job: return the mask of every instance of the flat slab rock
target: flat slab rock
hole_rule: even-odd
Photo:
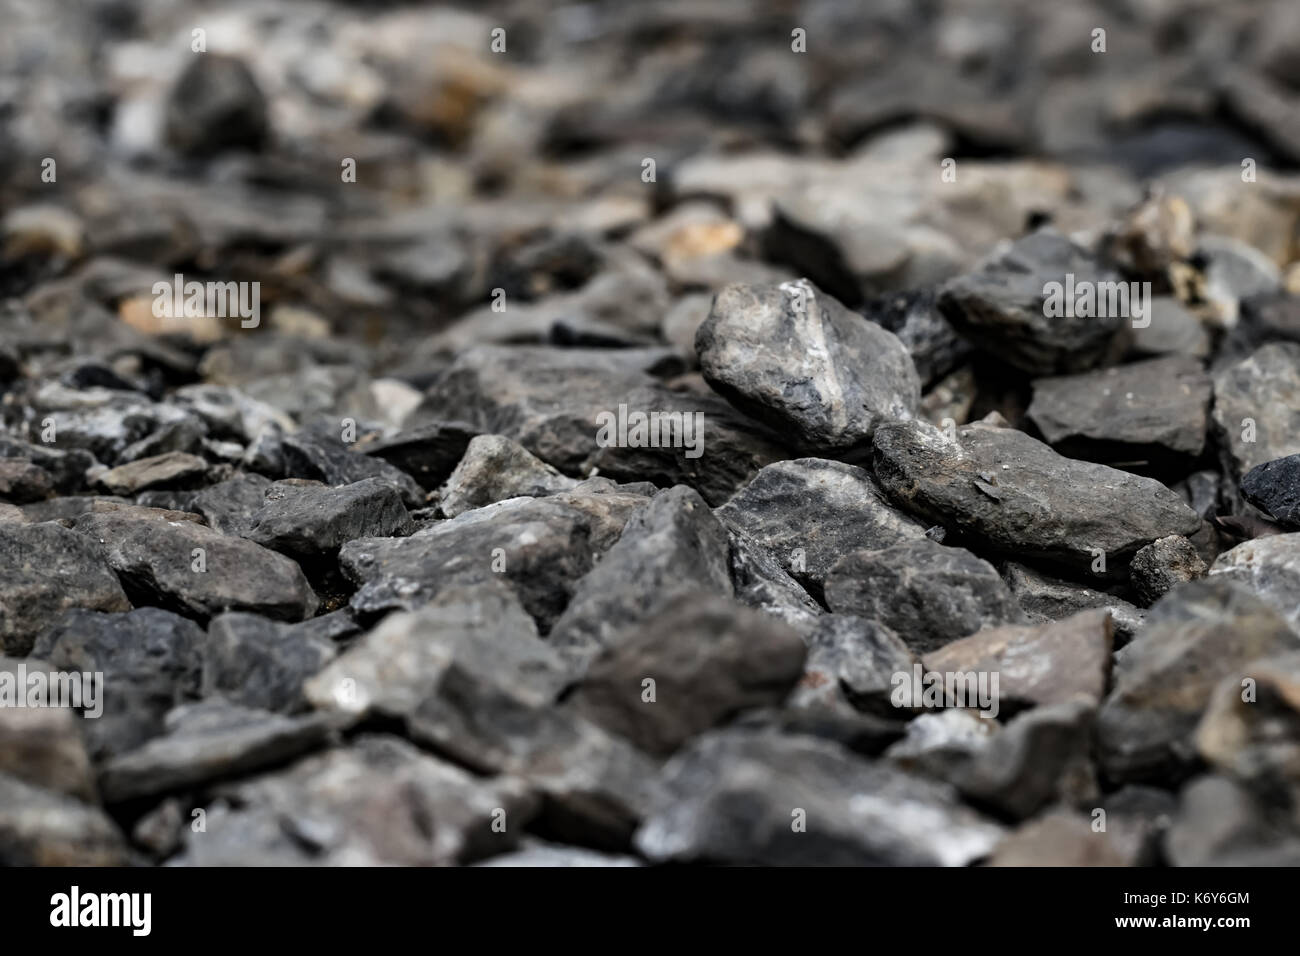
[[[714,513],[728,526],[739,529],[770,550],[788,573],[819,596],[832,566],[845,555],[860,549],[874,549],[923,538],[926,527],[894,506],[865,469],[838,461],[806,458],[769,464]]]
[[[1036,379],[1033,398],[1027,413],[1049,444],[1076,456],[1101,461],[1127,461],[1160,453],[1196,457],[1205,449],[1212,385],[1198,360],[1182,357],[1166,357],[1070,376]]]
[[[909,352],[893,334],[855,314],[805,279],[774,286],[728,286],[717,294],[709,317],[696,332],[696,349],[704,379],[739,408],[793,438],[793,444],[810,452],[842,450],[865,444],[881,421],[908,418],[915,414],[920,398],[920,384]]]
[[[877,480],[894,501],[910,511],[970,537],[984,547],[1023,559],[1038,559],[1090,572],[1099,552],[1107,557],[1106,573],[1122,572],[1125,559],[1152,540],[1172,534],[1193,535],[1202,521],[1178,495],[1157,481],[1096,464],[1064,458],[1042,443],[1019,431],[978,424],[955,429],[955,441],[925,422],[902,422],[883,425],[876,435],[874,463]]]
[[[736,730],[709,733],[695,740],[663,768],[663,795],[635,837],[638,850],[654,861],[702,861],[758,865],[966,865],[990,852],[1001,836],[1001,828],[961,804],[953,788],[915,777],[887,764],[866,762],[836,744],[805,737]],[[805,832],[796,832],[797,810],[804,811]]]
[[[320,555],[334,553],[348,541],[367,536],[398,536],[410,533],[413,525],[398,489],[382,478],[369,478],[338,487],[294,480],[276,482],[265,488],[261,506],[248,517],[247,528],[240,532],[243,537],[272,550],[292,555]]]

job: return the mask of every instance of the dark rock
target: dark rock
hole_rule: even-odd
[[[358,444],[357,451],[384,460],[414,478],[425,491],[432,491],[439,487],[452,473],[465,454],[472,440],[480,434],[479,429],[462,422],[432,422],[401,431],[392,436]]]
[[[910,676],[918,659],[903,641],[889,629],[870,620],[843,614],[828,614],[820,617],[807,635],[808,654],[803,676],[790,698],[791,706],[806,707],[819,706],[831,712],[843,712],[848,707],[885,716],[896,716],[897,709],[890,700],[896,675],[900,673]]]
[[[71,609],[42,636],[33,649],[34,655],[60,670],[103,674],[102,715],[82,724],[91,756],[97,759],[131,750],[162,731],[164,715],[174,706],[197,697],[204,633],[191,621],[158,608],[142,608],[121,614]]]
[[[223,149],[258,149],[268,137],[268,107],[264,96],[249,69],[241,60],[215,53],[205,53],[194,55],[170,93],[165,118],[167,143],[179,152],[196,157],[207,157]]]
[[[199,703],[184,705],[166,715],[163,733],[145,742],[141,747],[110,758],[100,772],[100,787],[107,804],[198,786],[215,779],[237,776],[286,761],[323,743],[329,727],[317,716],[294,718],[230,704],[218,697]]]
[[[1010,589],[1032,623],[1044,623],[1063,620],[1081,611],[1093,608],[1104,608],[1110,612],[1116,648],[1121,647],[1136,635],[1145,621],[1145,611],[1122,598],[1072,582],[1048,576],[1020,564],[1008,561],[1003,567],[1002,574]]]
[[[283,624],[255,614],[233,612],[215,616],[209,624],[202,665],[202,692],[205,697],[219,693],[237,705],[271,711],[291,713],[304,708],[306,703],[302,690],[303,681],[321,671],[336,655],[337,649],[328,632],[322,633],[316,622],[329,620],[333,615],[297,624]],[[353,625],[341,631],[346,634],[356,629]]]
[[[619,540],[575,587],[573,598],[551,632],[549,640],[579,673],[604,649],[615,646],[632,626],[696,591],[733,597],[729,565],[729,541],[727,533],[700,496],[689,488],[679,486],[660,493],[645,508],[630,519]]]
[[[777,558],[766,548],[742,532],[733,530],[729,532],[730,546],[730,572],[735,597],[741,603],[783,620],[802,633],[812,626],[823,612],[822,608],[795,579],[786,572]]]
[[[1210,578],[1231,580],[1245,586],[1280,612],[1295,630],[1300,631],[1300,534],[1271,534],[1238,545],[1220,555],[1210,568]]]
[[[238,536],[248,529],[252,516],[262,507],[267,489],[271,483],[268,479],[258,474],[241,474],[204,489],[192,498],[189,509],[202,517],[210,527],[224,534]]]
[[[282,444],[288,477],[318,480],[330,485],[350,484],[370,478],[378,478],[392,485],[401,493],[403,502],[407,507],[418,508],[424,503],[425,493],[410,475],[379,458],[351,450],[351,446],[323,431],[304,430],[283,436]]]
[[[772,552],[786,571],[820,597],[827,575],[838,560],[853,550],[885,547],[923,537],[924,525],[893,507],[865,469],[839,462],[813,458],[779,462],[767,466],[714,513],[727,525],[743,531]]]
[[[103,547],[54,523],[0,523],[0,650],[11,655],[25,655],[44,631],[68,608],[83,608],[106,611],[128,611],[131,606],[112,568]]]
[[[834,565],[825,581],[826,602],[833,612],[860,616],[894,631],[914,652],[925,653],[987,627],[1025,622],[1026,618],[1018,603],[993,566],[961,548],[943,546],[923,538],[876,550],[853,551]]]
[[[712,728],[743,709],[780,703],[803,673],[805,646],[798,634],[783,623],[719,597],[710,596],[678,606],[635,627],[590,665],[572,702],[579,712],[595,723],[627,739],[647,753],[668,756],[694,735]]]
[[[1051,445],[1068,455],[1092,460],[1129,463],[1171,456],[1197,457],[1205,447],[1212,384],[1196,359],[1167,357],[1071,376],[1039,379],[1034,382],[1034,397],[1027,414]]]
[[[54,491],[53,481],[50,474],[44,469],[30,461],[14,458],[0,458],[0,499],[17,504],[24,504],[50,498]]]
[[[917,778],[889,766],[862,761],[837,745],[808,738],[742,731],[714,732],[698,738],[668,763],[663,772],[663,794],[635,838],[638,849],[650,859],[768,865],[965,865],[991,852],[1001,833],[998,827],[961,805],[951,788]]]
[[[1178,585],[1204,577],[1207,569],[1192,542],[1181,536],[1174,535],[1158,539],[1137,552],[1130,565],[1130,579],[1141,601],[1148,606],[1154,603]]]
[[[1102,766],[1111,779],[1131,781],[1157,780],[1187,766],[1194,758],[1193,734],[1216,685],[1260,657],[1300,649],[1300,639],[1270,605],[1229,580],[1213,578],[1180,586],[1151,608],[1144,631],[1117,656],[1113,688],[1099,713],[1098,730]]]
[[[297,563],[245,539],[229,537],[193,522],[171,520],[172,512],[141,509],[86,514],[75,520],[74,529],[105,548],[109,564],[138,604],[154,604],[202,619],[224,611],[244,610],[283,620],[297,620],[313,615],[319,603]]]
[[[1048,315],[1049,283],[1059,283],[1064,293],[1068,275],[1078,283],[1119,283],[1122,279],[1064,236],[1042,230],[1022,238],[972,273],[951,280],[941,288],[937,302],[941,312],[966,338],[1014,366],[1032,374],[1041,375],[1084,370],[1098,363],[1109,347],[1112,337],[1128,316],[1102,315],[1096,307],[1107,295],[1098,289],[1093,308],[1080,315],[1072,302],[1064,302],[1060,315]]]
[[[571,490],[578,482],[559,473],[556,469],[535,457],[513,440],[497,435],[479,435],[469,441],[462,457],[440,492],[439,507],[443,514],[453,518],[464,512],[513,497],[542,497],[562,491]]]
[[[251,515],[242,536],[264,547],[291,555],[318,555],[335,553],[343,544],[361,537],[403,535],[412,531],[412,524],[397,488],[380,478],[370,478],[335,488],[293,480],[274,483],[266,488],[260,508]]]
[[[1242,478],[1241,493],[1250,503],[1280,523],[1294,529],[1300,529],[1300,454],[1295,454],[1255,466]]]
[[[893,334],[860,318],[805,280],[774,287],[728,286],[716,296],[710,316],[697,332],[696,347],[704,378],[740,409],[795,437],[795,444],[810,452],[844,451],[865,445],[881,421],[909,418],[916,413],[921,388],[909,354]]]
[[[1128,557],[1152,540],[1171,534],[1192,534],[1200,527],[1200,518],[1159,482],[1099,465],[1062,458],[1045,445],[1018,431],[978,424],[957,429],[955,441],[926,423],[908,422],[883,425],[875,439],[875,473],[880,484],[895,501],[908,510],[972,537],[979,545],[1023,559],[1037,559],[1090,571],[1104,555],[1107,575],[1121,572]]]

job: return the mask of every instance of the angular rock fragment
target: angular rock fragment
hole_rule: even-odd
[[[1114,780],[1140,781],[1161,779],[1186,767],[1195,757],[1193,734],[1218,682],[1240,672],[1255,659],[1300,649],[1300,638],[1271,606],[1239,585],[1221,577],[1184,585],[1167,595],[1152,608],[1142,633],[1117,656],[1113,688],[1102,707],[1098,720],[1099,753],[1104,771]]]
[[[233,777],[286,761],[324,742],[329,725],[318,716],[292,718],[230,704],[217,697],[202,702],[180,706],[165,717],[163,733],[145,742],[141,747],[110,758],[100,772],[100,788],[105,802],[110,803],[192,787],[225,777]]]
[[[484,780],[426,754],[396,737],[366,734],[343,746],[299,760],[288,768],[232,785],[225,791],[234,807],[223,801],[208,810],[206,834],[185,833],[185,848],[173,864],[195,866],[248,865],[448,865],[512,850],[537,807],[536,797],[522,781],[506,777]],[[491,825],[502,810],[508,823],[504,831]]]
[[[1088,369],[1101,359],[1117,329],[1134,315],[1135,303],[1128,303],[1128,285],[1064,236],[1041,230],[1023,238],[973,272],[951,280],[941,288],[937,302],[940,311],[965,337],[1007,362],[1031,374],[1044,375]],[[1123,291],[1123,299],[1111,293]]]
[[[1300,529],[1300,453],[1257,465],[1244,475],[1241,482],[1241,492],[1247,501],[1280,523],[1291,529]]]
[[[663,795],[636,836],[637,849],[653,860],[769,865],[965,865],[988,854],[1001,836],[1001,828],[961,805],[951,788],[914,777],[888,765],[863,761],[835,744],[802,737],[747,731],[722,731],[701,736],[669,762],[663,770]],[[791,825],[802,819],[805,829]]]
[[[19,524],[10,522],[0,524],[0,637],[0,651],[14,655],[26,654],[45,629],[67,609],[77,607],[105,611],[128,611],[131,606],[102,548],[96,543],[54,523]]]
[[[79,717],[70,707],[35,707],[15,706],[16,701],[8,696],[5,706],[0,707],[0,775],[9,775],[33,785],[93,803],[98,799],[95,780],[82,736]],[[19,675],[29,678],[34,671],[48,674],[54,669],[44,662],[31,658],[22,660],[0,657],[0,685],[10,679],[18,701],[26,700],[27,687],[19,683]]]
[[[109,493],[126,496],[135,494],[146,489],[155,488],[184,486],[202,478],[210,468],[205,460],[195,455],[174,451],[147,458],[138,459],[98,475],[97,483]]]
[[[892,506],[866,470],[837,461],[810,458],[769,464],[714,513],[726,524],[745,532],[771,551],[791,575],[820,597],[827,574],[839,559],[853,550],[882,548],[923,537],[925,526]]]
[[[805,647],[799,635],[785,624],[720,597],[693,597],[637,626],[591,664],[571,702],[576,709],[593,722],[626,739],[649,754],[667,756],[693,736],[711,728],[744,709],[780,703],[803,674]]]
[[[920,382],[908,352],[893,334],[858,317],[805,279],[775,287],[728,286],[716,296],[710,317],[697,330],[696,347],[702,372],[711,385],[740,408],[792,437],[795,445],[810,452],[844,451],[865,444],[882,421],[911,418],[920,400]]]
[[[1190,782],[1179,794],[1177,811],[1164,839],[1164,850],[1170,864],[1179,867],[1262,865],[1295,866],[1300,859],[1300,840],[1281,831],[1277,824],[1269,820],[1265,810],[1246,787],[1224,776],[1206,774]]]
[[[1004,713],[1019,707],[1063,703],[1078,694],[1096,702],[1104,695],[1110,664],[1112,637],[1108,611],[1098,609],[1081,612],[1060,622],[1037,626],[1007,626],[988,629],[948,644],[922,657],[925,669],[943,674],[988,674],[991,688],[993,675],[997,674],[997,699]]]
[[[1186,538],[1175,535],[1158,539],[1137,552],[1130,565],[1130,579],[1142,602],[1147,605],[1153,604],[1176,586],[1205,576],[1207,570],[1194,545]]]
[[[843,710],[845,705],[867,712],[888,716],[897,716],[897,709],[891,700],[896,675],[903,674],[910,678],[917,658],[904,642],[886,627],[866,619],[842,614],[828,614],[818,619],[807,635],[808,652],[803,675],[791,696],[790,704],[800,707],[820,706],[831,711]]]
[[[1172,456],[1197,457],[1205,447],[1212,386],[1200,363],[1193,358],[1166,357],[1070,376],[1038,379],[1034,383],[1034,397],[1027,414],[1050,444],[1066,455],[1095,461],[1150,464]]]
[[[824,610],[781,565],[778,559],[767,549],[742,532],[731,530],[729,534],[730,544],[730,571],[735,597],[741,603],[783,620],[802,633],[815,623]]]
[[[257,149],[267,138],[269,128],[267,102],[248,67],[239,59],[214,53],[210,56],[206,54],[194,58],[177,81],[167,103],[166,118],[166,140],[173,148],[184,154],[203,155],[226,149]]]
[[[1056,866],[1086,867],[1125,865],[1126,860],[1105,831],[1095,831],[1088,817],[1066,811],[1056,811],[1024,824],[999,844],[986,865],[997,867]]]
[[[877,479],[890,497],[907,510],[969,536],[983,546],[1024,560],[1035,559],[1092,571],[1100,555],[1106,557],[1105,573],[1117,573],[1134,551],[1162,536],[1197,532],[1201,519],[1174,493],[1156,481],[1095,464],[1065,459],[1023,432],[980,424],[958,428],[955,441],[928,424],[915,422],[885,424],[876,434],[874,463]]]
[[[241,474],[204,489],[194,496],[187,509],[203,517],[210,527],[226,535],[240,536],[249,526],[252,517],[262,506],[270,480],[258,474]]]
[[[238,705],[270,711],[291,713],[305,708],[302,683],[322,669],[337,655],[337,648],[328,635],[316,633],[310,626],[324,617],[300,624],[286,624],[244,612],[231,612],[216,616],[209,623],[202,664],[202,692],[204,697],[219,694]]]
[[[1121,647],[1136,635],[1145,621],[1145,611],[1120,597],[1073,582],[1055,578],[1014,562],[1006,562],[1001,572],[1012,592],[1031,622],[1040,623],[1063,620],[1081,611],[1093,608],[1104,608],[1110,612],[1116,648]]]
[[[413,508],[423,505],[425,493],[411,476],[381,459],[352,450],[351,446],[323,431],[301,430],[284,436],[282,443],[287,476],[317,480],[333,485],[351,484],[369,478],[378,478],[394,486],[401,493],[404,504]]]
[[[228,610],[243,610],[283,620],[298,620],[313,615],[319,602],[298,565],[290,559],[244,539],[229,537],[190,521],[170,520],[170,512],[143,509],[86,514],[75,520],[74,529],[105,548],[110,566],[116,571],[128,593],[135,595],[136,603],[159,605],[202,620]]]
[[[629,520],[619,540],[578,584],[572,599],[550,634],[549,640],[579,674],[602,650],[616,645],[630,626],[685,598],[688,594],[701,592],[733,597],[733,587],[729,571],[729,538],[702,498],[689,488],[679,486],[660,493],[644,509]]]
[[[1210,568],[1210,578],[1225,579],[1244,585],[1276,609],[1300,633],[1300,533],[1288,534],[1272,534],[1242,543],[1220,555]]]
[[[461,458],[440,493],[439,508],[447,517],[455,517],[464,512],[513,497],[542,497],[562,491],[571,490],[579,482],[559,473],[556,469],[535,457],[511,439],[495,435],[478,435],[469,441]]]
[[[71,609],[41,637],[32,651],[35,656],[57,670],[82,673],[84,695],[86,675],[102,674],[102,686],[97,686],[99,716],[82,723],[90,755],[95,759],[132,749],[162,731],[164,716],[170,708],[198,696],[203,633],[192,621],[158,608],[141,608],[122,614]]]
[[[922,654],[987,627],[1025,622],[1023,611],[994,567],[962,548],[946,547],[924,538],[876,550],[853,551],[836,563],[825,579],[826,602],[833,612],[859,616],[875,622],[900,635],[912,650]]]
[[[1259,465],[1300,452],[1300,405],[1293,400],[1300,388],[1300,343],[1278,342],[1265,345],[1244,359],[1219,371],[1214,378],[1214,421],[1220,433],[1225,455],[1234,477],[1244,475]]]
[[[412,524],[398,490],[383,479],[371,478],[334,488],[295,480],[277,482],[266,488],[261,506],[249,517],[247,528],[240,532],[242,536],[264,547],[287,554],[309,556],[335,553],[343,544],[361,537],[401,535],[411,532]]]
[[[459,584],[479,584],[502,578],[513,586],[525,607],[547,631],[568,603],[576,583],[588,572],[599,549],[591,540],[597,523],[589,514],[554,498],[517,498],[491,505],[433,525],[404,538],[357,538],[341,547],[339,559],[343,573],[359,587],[349,604],[357,614],[368,616],[396,609],[413,610],[433,599],[446,587]]]

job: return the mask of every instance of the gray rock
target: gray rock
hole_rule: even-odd
[[[1130,579],[1141,601],[1148,606],[1154,603],[1179,584],[1205,577],[1207,568],[1191,541],[1181,536],[1174,535],[1158,539],[1137,552],[1130,565]]]
[[[150,488],[181,487],[201,481],[208,471],[208,462],[197,456],[183,452],[174,451],[147,458],[142,458],[114,468],[97,476],[97,484],[112,494],[128,496]]]
[[[766,865],[965,865],[988,854],[1002,834],[999,827],[961,805],[952,788],[917,778],[886,764],[862,761],[837,745],[809,738],[743,731],[724,731],[703,735],[667,763],[663,772],[663,795],[636,836],[637,849],[654,861],[692,861]]]
[[[91,756],[96,760],[133,749],[162,731],[164,716],[170,708],[198,696],[203,632],[193,622],[159,608],[142,608],[121,614],[71,609],[41,637],[34,648],[34,655],[59,670],[104,675],[100,693],[101,716],[84,721],[83,730]]]
[[[538,636],[535,625],[508,587],[496,580],[479,586],[446,589],[436,600],[417,611],[390,615],[304,685],[305,696],[314,707],[355,720],[370,714],[405,721],[413,735],[471,766],[484,766],[482,752],[493,746],[491,737],[482,740],[478,725],[498,695],[506,694],[538,707],[552,703],[568,681],[568,672],[558,654]]]
[[[53,477],[44,469],[28,460],[13,458],[0,458],[0,499],[17,504],[24,504],[50,498],[54,491]]]
[[[920,400],[920,384],[908,352],[893,334],[862,319],[804,279],[776,287],[728,286],[716,296],[710,316],[697,331],[696,347],[702,372],[709,383],[742,410],[794,437],[794,444],[810,452],[844,451],[865,445],[881,421],[911,418]]]
[[[67,494],[80,489],[88,469],[96,463],[95,457],[89,452],[82,449],[60,449],[43,443],[31,444],[0,434],[0,460],[16,459],[30,462],[48,473],[59,493]]]
[[[1150,323],[1141,328],[1134,328],[1129,331],[1130,349],[1132,353],[1141,356],[1177,355],[1204,358],[1210,355],[1211,345],[1209,333],[1200,319],[1186,308],[1174,297],[1156,295],[1150,301]]]
[[[1214,378],[1214,421],[1220,433],[1226,461],[1235,476],[1243,475],[1259,465],[1300,452],[1300,408],[1293,399],[1300,387],[1300,344],[1288,342],[1266,344],[1244,359],[1219,371]]]
[[[780,703],[802,675],[806,648],[798,633],[783,623],[721,597],[706,596],[683,603],[635,627],[590,665],[571,703],[584,716],[653,755],[668,756],[691,737],[717,725],[744,709]]]
[[[184,866],[259,865],[386,865],[431,866],[467,862],[513,849],[538,806],[535,794],[519,780],[506,777],[484,780],[428,755],[396,737],[367,734],[343,746],[299,760],[290,767],[224,788],[223,799],[208,809],[206,833],[185,832],[185,849],[172,863]],[[504,812],[505,831],[491,825]]]
[[[380,478],[369,478],[336,488],[295,480],[277,482],[266,488],[261,506],[250,517],[242,536],[267,548],[291,555],[320,555],[334,553],[344,544],[357,538],[375,536],[398,536],[409,533],[413,526],[397,488]]]
[[[936,307],[934,294],[929,291],[898,292],[867,304],[864,309],[866,317],[896,335],[911,355],[923,388],[928,388],[961,364],[973,352],[970,344],[957,333]]]
[[[733,586],[729,572],[729,536],[702,498],[690,488],[679,486],[660,493],[627,523],[622,535],[577,587],[569,604],[551,632],[550,641],[579,674],[604,649],[616,645],[628,628],[695,591],[733,597]]]
[[[823,609],[794,578],[790,576],[770,551],[742,532],[730,530],[730,574],[735,597],[741,603],[783,620],[802,633],[815,624]]]
[[[1126,859],[1107,833],[1093,831],[1091,818],[1060,808],[1027,822],[1001,842],[986,864],[991,867],[1063,866],[1075,867],[1112,867],[1124,865]]]
[[[1049,443],[1068,455],[1094,460],[1132,462],[1171,456],[1199,456],[1205,447],[1212,384],[1197,360],[1182,357],[1164,357],[1077,375],[1039,379],[1034,382],[1034,396],[1027,413]]]
[[[592,538],[600,525],[591,515],[556,498],[514,498],[433,525],[404,538],[358,538],[340,548],[340,565],[345,575],[359,587],[349,604],[357,614],[368,616],[396,609],[411,610],[426,604],[450,585],[484,583],[501,577],[511,585],[543,631],[548,631],[566,605],[578,580],[590,570],[594,558],[602,549]]]
[[[188,509],[201,516],[211,528],[228,535],[241,536],[248,528],[253,514],[262,507],[267,489],[271,483],[267,478],[257,474],[241,474],[204,489],[193,497]]]
[[[0,524],[0,638],[0,651],[14,655],[26,654],[46,628],[68,608],[82,608],[105,611],[128,611],[131,606],[102,548],[84,537],[53,523],[23,524],[8,522]]]
[[[1214,579],[1224,578],[1242,584],[1277,609],[1296,630],[1300,632],[1300,533],[1292,534],[1274,534],[1244,542],[1220,555],[1210,568],[1210,577]]]
[[[322,481],[330,485],[345,485],[371,478],[378,478],[394,486],[401,493],[404,505],[412,508],[421,507],[426,494],[411,476],[380,458],[361,453],[325,430],[303,430],[283,436],[282,443],[287,477],[304,478]]]
[[[992,566],[962,548],[944,546],[923,538],[876,550],[853,551],[835,564],[825,581],[826,602],[833,612],[860,616],[894,631],[914,652],[925,653],[987,627],[1025,622],[1026,617],[1012,593]]]
[[[955,441],[926,423],[910,422],[882,425],[875,438],[875,473],[882,487],[901,507],[969,536],[989,549],[1029,560],[1037,559],[1090,571],[1100,553],[1106,557],[1106,574],[1121,574],[1127,558],[1150,541],[1171,534],[1193,534],[1200,526],[1200,518],[1173,493],[1158,482],[1096,464],[1066,459],[1026,434],[1010,429],[978,424],[957,429]]]
[[[1243,785],[1223,776],[1205,775],[1190,782],[1179,794],[1177,812],[1165,836],[1164,849],[1170,864],[1177,867],[1196,867],[1259,863],[1267,863],[1269,849],[1284,856],[1273,864],[1293,865],[1300,856],[1300,842],[1279,832],[1277,826],[1269,821],[1259,803]]]
[[[849,708],[886,716],[897,716],[897,711],[890,699],[896,674],[902,673],[910,676],[918,659],[903,641],[887,628],[867,619],[841,614],[827,614],[818,620],[807,636],[808,652],[803,676],[790,698],[791,706],[807,708],[817,706],[831,712],[843,712]]]
[[[620,856],[596,852],[581,848],[550,844],[535,840],[527,840],[520,849],[474,865],[484,867],[637,867],[644,865],[636,857]]]
[[[100,771],[100,787],[106,804],[203,785],[213,780],[240,775],[289,760],[322,744],[329,730],[325,721],[316,715],[294,718],[234,705],[217,697],[199,703],[184,705],[170,712],[164,720],[164,732],[136,749],[111,757]]]
[[[1140,635],[1117,656],[1113,687],[1100,712],[1098,723],[1099,749],[1103,768],[1111,779],[1131,781],[1159,780],[1188,766],[1195,757],[1193,734],[1216,685],[1259,658],[1300,648],[1300,639],[1275,609],[1245,589],[1221,577],[1179,586],[1154,606]]]
[[[470,510],[510,498],[521,497],[541,497],[572,489],[579,482],[561,474],[554,468],[534,456],[513,440],[499,435],[478,435],[468,442],[463,455],[440,492],[439,507],[444,515],[453,517]]]
[[[1095,702],[1104,694],[1111,662],[1112,636],[1108,611],[1096,609],[1081,612],[1060,622],[1037,626],[1007,626],[987,629],[951,643],[922,657],[925,670],[943,674],[988,674],[990,689],[996,674],[995,705],[1008,712],[1013,708],[1059,704],[1081,695]]]
[[[75,520],[74,529],[104,547],[110,564],[137,603],[166,607],[202,620],[228,610],[249,611],[282,620],[298,620],[313,615],[319,602],[296,562],[245,539],[228,537],[189,520],[171,520],[172,512],[147,509],[92,512]]]
[[[743,531],[771,551],[787,571],[820,598],[827,574],[840,558],[859,549],[876,549],[923,537],[925,529],[921,523],[893,507],[865,469],[841,462],[810,458],[775,463],[767,466],[714,513],[728,526]]]
[[[1092,589],[1080,584],[1048,576],[1026,566],[1007,561],[1002,568],[1003,578],[1031,622],[1044,623],[1063,620],[1081,611],[1093,608],[1104,608],[1110,612],[1116,648],[1125,645],[1139,632],[1145,621],[1145,611],[1129,602],[1112,594]]]
[[[320,634],[311,625],[333,615],[298,624],[283,624],[255,614],[233,612],[215,616],[209,623],[202,664],[202,692],[204,697],[219,694],[237,705],[271,711],[291,713],[307,706],[302,690],[303,682],[323,669],[337,654],[337,649],[329,634]]]
[[[1241,491],[1246,500],[1278,522],[1292,529],[1300,529],[1300,454],[1295,454],[1255,466],[1242,478]]]
[[[937,302],[940,311],[966,338],[1005,361],[1031,374],[1043,375],[1084,370],[1098,363],[1109,347],[1112,337],[1128,317],[1117,314],[1099,315],[1097,308],[1081,310],[1070,308],[1057,316],[1047,316],[1048,283],[1067,284],[1067,275],[1073,275],[1075,283],[1118,283],[1122,279],[1064,236],[1042,230],[1018,240],[975,271],[951,280],[941,288]],[[1097,294],[1098,301],[1109,297]]]
[[[75,866],[99,867],[129,865],[131,858],[125,839],[113,821],[100,809],[70,796],[42,788],[4,773],[0,773],[0,865],[32,867]]]

